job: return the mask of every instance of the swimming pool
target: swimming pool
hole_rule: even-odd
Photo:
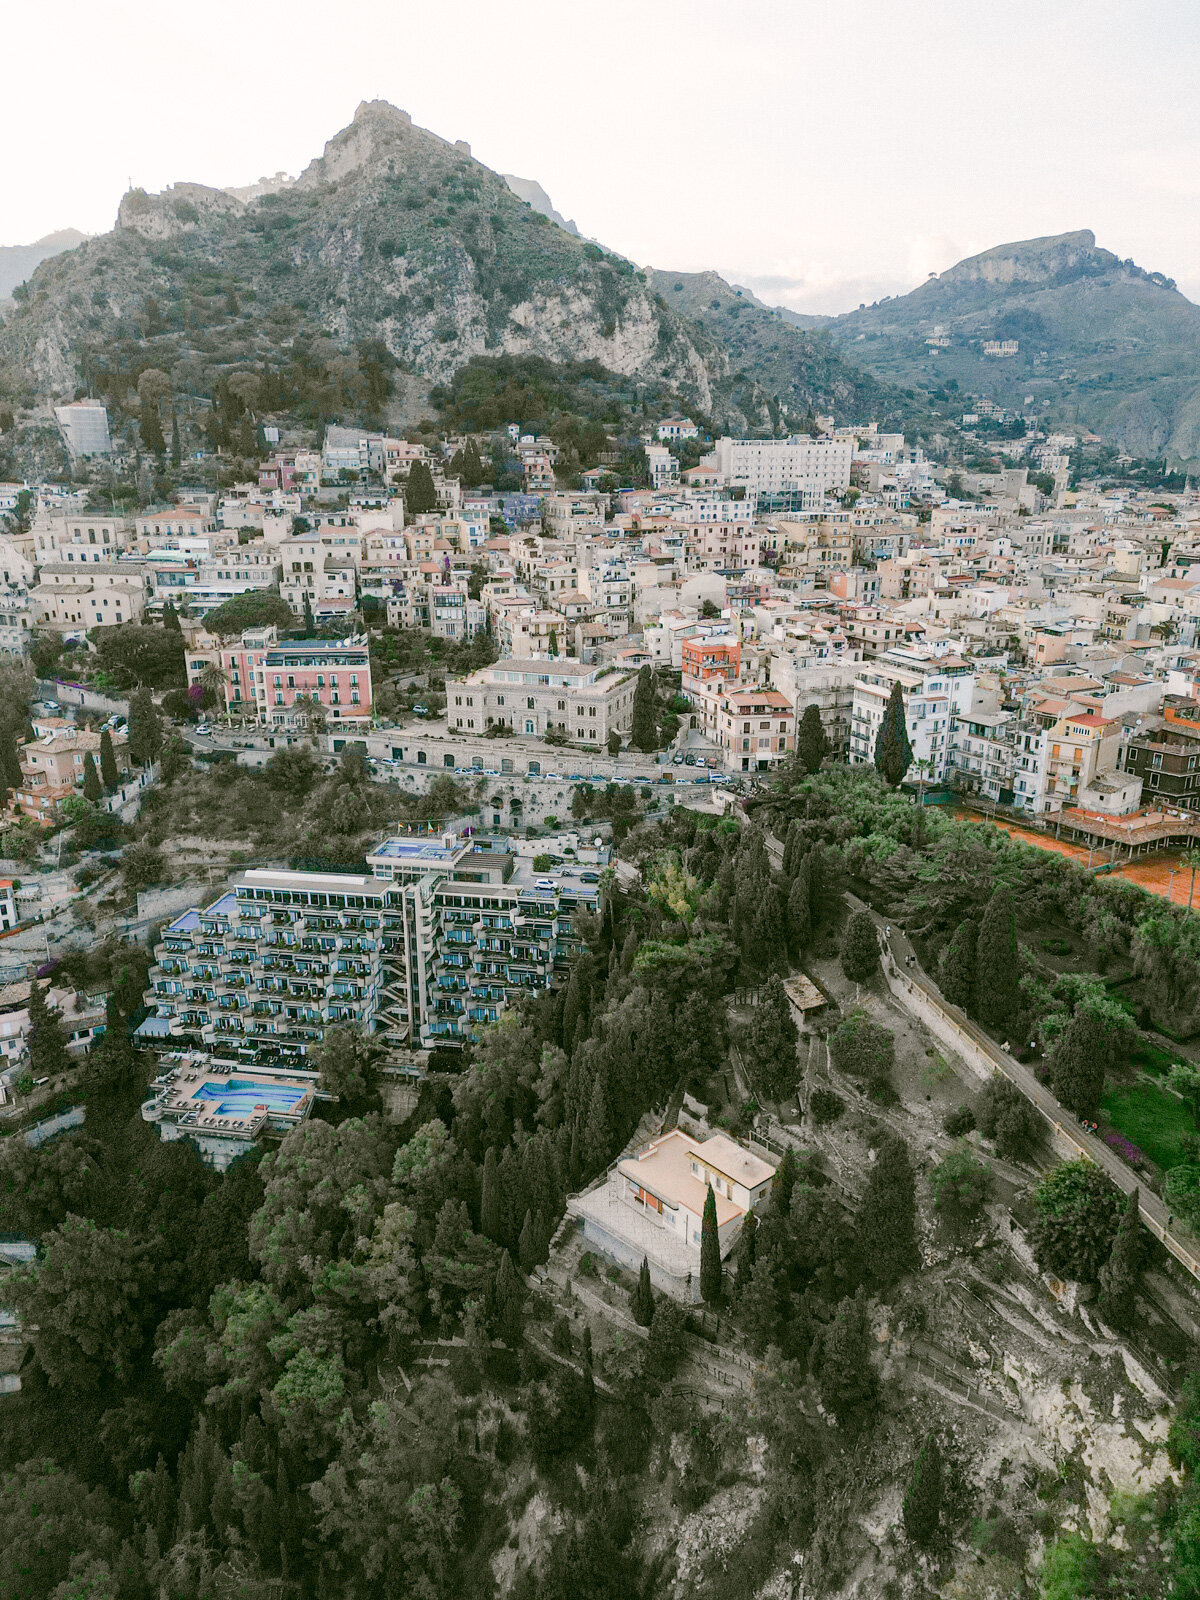
[[[198,1101],[217,1102],[215,1109],[221,1115],[237,1118],[253,1117],[256,1108],[265,1104],[271,1112],[287,1112],[293,1110],[306,1092],[305,1087],[279,1083],[250,1081],[233,1078],[225,1082],[205,1082],[193,1097]]]

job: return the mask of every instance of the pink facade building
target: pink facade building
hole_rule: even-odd
[[[233,715],[252,716],[264,726],[282,730],[310,728],[315,715],[323,715],[327,731],[368,728],[372,714],[372,688],[368,644],[363,635],[342,640],[308,639],[279,641],[274,627],[246,631],[238,642],[221,648],[218,654],[199,652],[188,654],[189,683],[199,683],[214,659],[223,674],[226,709]]]

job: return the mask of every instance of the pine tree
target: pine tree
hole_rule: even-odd
[[[105,789],[110,791],[116,787],[119,781],[119,772],[110,731],[105,727],[101,732],[100,749],[100,776]]]
[[[631,1295],[631,1312],[635,1321],[640,1326],[648,1328],[653,1317],[654,1298],[647,1259],[644,1255],[639,1275],[638,1282]]]
[[[701,1296],[707,1304],[717,1304],[722,1300],[723,1287],[718,1225],[714,1190],[710,1183],[707,1187],[702,1220],[700,1277]]]
[[[796,733],[795,750],[796,763],[807,774],[814,774],[819,771],[823,761],[829,753],[829,742],[824,730],[819,709],[814,703],[805,708]]]
[[[633,700],[631,734],[631,743],[642,752],[651,752],[657,748],[658,740],[657,720],[652,668],[645,664],[639,672]]]
[[[886,1288],[915,1266],[917,1261],[915,1176],[906,1145],[901,1137],[887,1137],[870,1171],[857,1218],[857,1232],[861,1249],[871,1277],[880,1287]]]
[[[1133,1329],[1137,1295],[1144,1256],[1144,1239],[1139,1210],[1139,1191],[1135,1188],[1129,1195],[1108,1260],[1100,1270],[1099,1309],[1105,1320],[1119,1332],[1128,1333]]]
[[[1015,1019],[1020,1008],[1020,961],[1017,943],[1015,917],[1009,892],[1002,886],[995,890],[985,910],[980,926],[976,946],[976,969],[974,999],[975,1014],[986,1027],[1004,1030]]]
[[[485,1155],[481,1186],[480,1232],[494,1243],[499,1243],[501,1238],[501,1200],[498,1165],[495,1146],[489,1145]]]
[[[906,1533],[911,1542],[921,1548],[928,1548],[939,1529],[944,1489],[944,1475],[941,1451],[936,1436],[931,1433],[927,1437],[914,1465],[910,1483],[902,1504],[902,1516]]]
[[[90,751],[85,754],[83,783],[82,788],[84,797],[90,804],[95,805],[102,799],[103,791],[92,753]]]
[[[28,1009],[30,1028],[29,1042],[32,1074],[35,1078],[52,1076],[67,1069],[71,1064],[64,1031],[57,1011],[48,1006],[45,994],[35,979],[31,983]]]
[[[896,786],[901,783],[912,762],[913,752],[907,733],[902,689],[898,678],[893,685],[876,738],[873,764],[889,784]]]
[[[875,975],[879,968],[879,948],[875,925],[869,913],[863,910],[855,913],[848,923],[841,950],[841,961],[844,973],[849,980],[858,983],[866,981]]]
[[[425,462],[417,460],[410,468],[404,495],[406,513],[411,516],[433,511],[437,508],[437,498],[433,477],[429,467]]]
[[[942,955],[939,976],[942,992],[947,1001],[966,1010],[970,1007],[975,988],[978,927],[974,921],[965,918],[959,925]]]

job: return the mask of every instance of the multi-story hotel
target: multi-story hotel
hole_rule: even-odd
[[[194,651],[187,655],[188,685],[200,683],[209,667],[216,664],[224,675],[223,687],[227,711],[235,715],[254,715],[261,724],[277,730],[307,726],[318,705],[329,725],[337,727],[369,726],[372,712],[372,684],[367,638],[279,640],[274,626],[246,631],[238,642],[216,652]]]
[[[476,852],[450,835],[442,839],[396,838],[384,842],[368,859],[370,874],[330,874],[254,869],[209,908],[189,910],[166,927],[155,952],[147,1000],[157,1011],[140,1029],[142,1043],[200,1048],[237,1061],[262,1062],[302,1058],[331,1025],[355,1024],[400,1046],[463,1042],[525,992],[551,986],[582,947],[576,914],[599,904],[598,874],[585,868],[534,874],[529,857]]]

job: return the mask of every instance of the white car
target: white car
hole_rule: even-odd
[[[202,723],[197,725],[194,731],[197,736],[207,737],[210,736],[212,731],[210,726]]]

